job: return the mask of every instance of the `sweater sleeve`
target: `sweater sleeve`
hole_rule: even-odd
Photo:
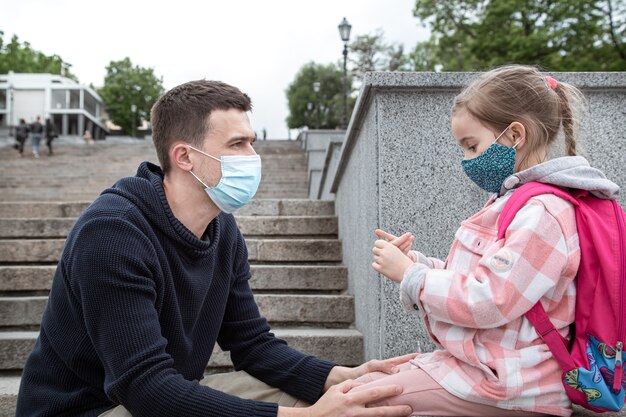
[[[412,251],[414,254],[416,260],[417,258],[417,263],[423,264],[429,268],[434,269],[443,269],[445,266],[445,262],[439,259],[432,257],[428,257],[422,253],[418,251]]]
[[[532,200],[518,212],[509,228],[505,238],[495,243],[485,252],[474,270],[429,269],[421,265],[407,270],[401,288],[405,305],[411,301],[431,319],[469,328],[494,328],[510,322],[524,314],[545,295],[553,291],[567,265],[568,257],[567,242],[558,220],[540,203]]]
[[[261,316],[249,285],[250,272],[247,249],[243,236],[237,231],[237,260],[238,264],[218,340],[220,347],[224,350],[229,351],[236,370],[243,370],[262,381],[309,403],[315,403],[322,394],[324,384],[334,363],[304,354],[288,346],[284,340],[277,338],[271,333],[267,320]]]
[[[155,305],[157,299],[159,267],[156,262],[157,256],[149,239],[130,223],[120,219],[105,218],[88,221],[79,230],[67,263],[71,280],[72,295],[77,298],[81,309],[89,340],[83,342],[92,344],[103,368],[105,393],[115,403],[123,405],[136,417],[185,415],[190,416],[277,416],[277,404],[241,399],[200,385],[197,381],[186,380],[173,366],[173,358],[166,352],[167,340],[161,335],[159,318]]]

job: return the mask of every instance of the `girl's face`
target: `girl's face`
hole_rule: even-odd
[[[464,159],[472,159],[483,153],[494,141],[501,133],[503,133],[498,140],[498,143],[506,146],[512,146],[509,136],[508,128],[505,132],[495,132],[482,124],[469,113],[466,110],[462,109],[454,113],[451,120],[451,127],[452,133],[458,144],[462,149],[464,153]]]

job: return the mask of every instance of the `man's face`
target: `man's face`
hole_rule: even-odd
[[[224,155],[257,155],[252,145],[256,141],[256,136],[251,126],[247,113],[238,109],[214,110],[209,117],[209,130],[200,149],[208,154],[218,158]],[[220,162],[196,152],[192,152],[194,160],[194,171],[208,186],[216,186],[221,178],[221,167]]]

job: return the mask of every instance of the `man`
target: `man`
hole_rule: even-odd
[[[24,156],[23,155],[24,145],[27,139],[30,132],[30,129],[23,118],[19,120],[19,124],[16,128],[15,134],[16,138],[16,146],[15,146],[19,153],[20,157]]]
[[[153,139],[161,167],[145,162],[140,165],[136,176],[122,179],[105,192],[82,214],[69,234],[54,279],[48,303],[43,316],[39,338],[25,366],[18,399],[17,416],[71,415],[78,416],[303,416],[379,415],[406,416],[412,411],[407,406],[366,408],[367,404],[400,393],[397,385],[352,394],[348,391],[358,384],[350,380],[371,371],[392,372],[395,365],[408,359],[373,361],[356,368],[347,368],[295,351],[271,333],[266,320],[260,316],[248,283],[250,275],[246,245],[230,213],[250,201],[260,183],[260,160],[251,146],[255,139],[247,114],[251,107],[250,98],[233,87],[219,82],[197,81],[178,86],[164,95],[152,108]],[[229,351],[236,369],[246,371],[201,380],[215,343]],[[307,408],[293,408],[297,401],[314,404]]]
[[[41,122],[41,117],[37,116],[36,120],[31,126],[32,153],[35,158],[39,158],[40,154],[39,155],[40,144],[44,128]]]

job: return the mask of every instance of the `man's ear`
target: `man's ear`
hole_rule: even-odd
[[[516,145],[516,149],[520,149],[524,146],[525,142],[526,129],[522,123],[515,121],[511,123],[509,130],[511,138],[514,146]]]
[[[171,162],[171,166],[174,167],[175,166],[182,170],[187,171],[191,171],[193,168],[193,163],[190,157],[190,151],[187,143],[178,141],[174,143],[171,147],[169,151],[169,155]]]

